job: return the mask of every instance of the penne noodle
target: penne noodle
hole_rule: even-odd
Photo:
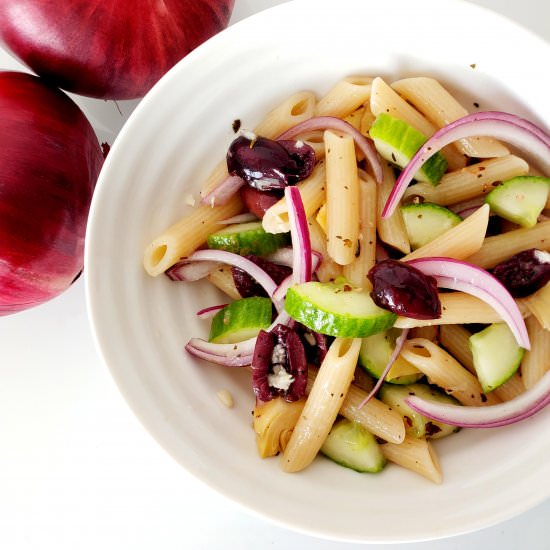
[[[464,201],[487,194],[494,188],[494,184],[516,176],[528,174],[529,165],[522,159],[511,154],[501,157],[482,161],[448,173],[443,176],[437,186],[422,182],[409,186],[404,195],[405,199],[412,197],[419,196],[429,202],[433,202],[442,205],[450,205]]]
[[[491,268],[499,263],[524,250],[532,248],[536,248],[550,252],[550,220],[536,224],[533,228],[523,228],[517,229],[501,234],[489,237],[485,239],[480,249],[467,258],[467,261],[484,268]]]
[[[480,299],[469,294],[458,292],[447,292],[439,294],[442,310],[440,318],[429,320],[422,320],[405,317],[398,317],[394,325],[397,328],[409,328],[436,325],[475,323],[485,324],[503,322],[503,320],[497,312],[485,302]],[[527,312],[527,308],[523,303],[517,302],[521,312],[525,316]]]
[[[321,282],[328,282],[333,280],[342,275],[342,267],[332,260],[328,253],[326,245],[326,234],[318,222],[315,219],[311,218],[308,220],[311,248],[322,255],[322,260],[316,271],[317,278]]]
[[[373,115],[377,116],[382,113],[386,113],[405,122],[420,132],[427,138],[433,135],[438,128],[429,121],[418,111],[406,101],[397,93],[380,77],[376,77],[372,83],[372,90],[370,104],[370,108]],[[447,146],[442,151],[451,169],[463,168],[466,164],[466,158],[453,146]]]
[[[405,427],[401,415],[396,411],[381,401],[372,397],[363,407],[359,408],[360,404],[364,401],[373,385],[372,379],[365,373],[361,367],[356,367],[354,373],[354,381],[350,386],[339,411],[341,416],[360,424],[376,436],[386,441],[396,443],[402,442],[405,436]],[[308,374],[308,387],[306,394],[310,391],[318,371],[315,367],[310,367]]]
[[[367,136],[369,135],[369,131],[376,117],[372,112],[370,108],[370,104],[368,103],[364,106],[361,119],[359,129],[361,133]]]
[[[401,356],[416,367],[428,377],[430,383],[438,385],[447,393],[455,398],[464,405],[480,406],[500,402],[494,395],[485,395],[477,378],[447,352],[429,340],[416,338],[406,341],[401,352]]]
[[[307,219],[314,215],[325,201],[326,193],[326,171],[324,162],[319,162],[309,177],[297,184],[304,207]],[[262,220],[262,225],[266,232],[273,233],[287,233],[290,229],[288,213],[288,208],[284,197],[266,211]]]
[[[356,257],[353,262],[343,267],[343,275],[352,283],[356,286],[362,288],[370,289],[372,286],[368,278],[368,272],[375,265],[376,259],[376,237],[377,185],[374,179],[366,173],[366,178],[359,181],[360,195],[360,201],[359,214],[360,220],[359,253]]]
[[[207,205],[203,205],[196,208],[189,214],[171,226],[147,246],[144,253],[143,263],[146,270],[151,276],[156,276],[164,272],[182,258],[188,256],[205,242],[209,234],[219,230],[218,222],[238,214],[243,210],[243,204],[238,194],[232,197],[225,205],[212,207]]]
[[[401,211],[398,207],[391,216],[384,218],[381,215],[385,204],[395,183],[395,177],[393,169],[388,163],[382,162],[383,174],[383,181],[378,185],[377,202],[377,212],[376,225],[379,237],[381,241],[407,255],[411,250],[409,240]]]
[[[357,109],[345,117],[344,120],[354,127],[356,129],[360,131],[361,129],[361,121],[362,121],[365,109],[366,108],[362,107]]]
[[[406,100],[412,104],[434,124],[440,128],[468,114],[467,110],[435,79],[424,77],[415,77],[400,80],[392,83],[392,87]],[[478,137],[468,138],[457,141],[455,145],[462,153],[470,157],[482,158],[503,156],[509,153],[508,149],[494,138],[480,136]]]
[[[227,265],[221,265],[210,272],[207,277],[208,281],[231,298],[236,300],[242,298],[234,283],[231,266]]]
[[[326,193],[327,215],[327,249],[330,257],[340,265],[346,265],[353,262],[358,248],[360,223],[359,216],[359,188],[357,163],[353,138],[348,135],[340,136],[331,131],[325,131]]]
[[[307,467],[314,459],[325,440],[339,412],[353,378],[362,339],[352,339],[336,338],[331,345],[322,363],[307,399],[304,408],[289,440],[282,458],[282,469],[287,472],[297,472]]]
[[[316,108],[316,116],[333,116],[341,118],[345,118],[364,104],[369,101],[371,93],[372,78],[363,76],[349,76],[336,83],[318,102]]]
[[[526,324],[532,349],[525,351],[521,366],[522,379],[526,389],[532,388],[543,376],[550,368],[550,331],[543,330],[535,316],[529,316],[526,320]]]
[[[441,469],[437,455],[432,444],[424,438],[416,438],[411,436],[407,436],[401,444],[385,443],[381,445],[381,451],[388,460],[396,464],[419,474],[433,482],[439,484],[443,482],[443,473]]]
[[[433,240],[410,253],[401,259],[405,261],[417,258],[439,256],[443,256],[461,260],[469,257],[480,249],[483,244],[489,219],[490,207],[486,203],[475,212],[458,224],[445,232]]]
[[[500,386],[492,391],[491,394],[495,395],[501,402],[508,401],[517,397],[522,394],[525,390],[525,386],[520,374],[516,372],[513,376]]]
[[[521,301],[527,308],[532,315],[536,317],[540,324],[546,331],[550,331],[550,281],[547,284],[536,292],[522,299]]]

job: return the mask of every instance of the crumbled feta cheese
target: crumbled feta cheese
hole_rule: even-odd
[[[286,371],[284,367],[280,364],[276,364],[273,368],[273,372],[268,375],[268,383],[271,387],[285,391],[288,391],[291,385],[294,381],[294,377]]]
[[[257,137],[257,135],[252,131],[244,129],[243,128],[240,132],[241,135],[251,141],[255,141]]]
[[[550,263],[550,253],[546,251],[540,250],[535,250],[534,254],[536,259],[542,264],[549,263]]]
[[[284,345],[279,343],[274,346],[272,353],[271,359],[271,363],[275,365],[285,365],[287,358],[286,351]]]

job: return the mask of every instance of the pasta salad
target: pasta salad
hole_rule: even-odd
[[[232,124],[237,135],[203,187],[199,206],[146,246],[143,265],[151,276],[165,275],[186,285],[205,278],[227,295],[229,303],[212,304],[196,314],[212,321],[208,338],[193,337],[186,345],[187,353],[215,364],[250,369],[255,402],[253,423],[260,457],[281,456],[282,469],[292,473],[306,468],[320,452],[343,466],[362,472],[380,472],[389,461],[439,483],[443,478],[433,441],[464,428],[491,428],[521,421],[550,404],[550,220],[547,216],[550,198],[550,136],[535,124],[510,113],[474,109],[471,114],[441,82],[423,75],[389,82],[380,77],[352,76],[342,79],[320,98],[310,91],[297,92],[276,107],[251,131],[242,129],[238,119]]]

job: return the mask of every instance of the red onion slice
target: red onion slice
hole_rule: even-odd
[[[239,268],[246,272],[256,280],[265,290],[271,298],[277,287],[276,283],[273,280],[265,271],[251,261],[237,254],[221,250],[206,249],[204,250],[199,250],[190,255],[186,260],[187,262],[209,261],[228,264]]]
[[[212,343],[200,338],[193,338],[185,345],[185,350],[192,355],[216,364],[232,367],[238,367],[247,366],[251,364],[256,341],[256,337],[254,337],[237,343],[229,344]],[[283,324],[287,325],[290,320],[290,316],[285,311],[281,311],[268,329],[270,331],[279,324]]]
[[[204,278],[219,265],[219,262],[211,261],[190,261],[186,259],[181,260],[165,271],[165,275],[174,281],[183,281],[190,282],[199,280]]]
[[[196,316],[201,319],[210,319],[219,311],[228,305],[229,304],[218,304],[220,305],[211,306],[197,311]]]
[[[362,134],[353,126],[344,120],[331,116],[317,116],[304,121],[292,127],[276,138],[280,140],[293,139],[303,133],[312,131],[329,129],[348,134],[354,139],[355,143],[365,156],[372,170],[377,182],[381,183],[383,179],[383,175],[382,166],[377,152],[371,140]]]
[[[391,216],[401,199],[407,187],[420,167],[431,157],[444,147],[455,141],[466,138],[478,136],[489,136],[506,141],[534,155],[540,163],[543,170],[550,173],[550,137],[544,130],[527,120],[512,114],[498,111],[487,111],[470,114],[458,119],[442,128],[432,135],[417,152],[398,177],[382,212],[382,218]]]
[[[520,346],[526,349],[530,349],[530,344],[526,326],[520,311],[514,299],[505,287],[492,275],[480,267],[461,261],[444,257],[431,257],[411,260],[407,261],[426,275],[432,276],[437,280],[438,286],[467,293],[481,299],[495,309],[510,328]]]
[[[378,392],[381,386],[385,380],[388,374],[400,353],[407,338],[408,337],[409,329],[404,329],[396,340],[394,349],[380,377],[371,391],[359,405],[357,409],[360,409],[370,401]]]
[[[411,396],[406,399],[407,404],[422,415],[437,421],[452,425],[473,428],[488,428],[504,426],[526,419],[538,412],[550,404],[550,370],[541,379],[538,383],[517,397],[509,401],[495,405],[483,407],[469,407],[431,402],[423,400],[417,396]]]
[[[218,206],[226,204],[231,197],[245,184],[244,180],[238,176],[234,175],[228,175],[225,179],[220,182],[217,186],[203,197],[200,202],[205,205]]]
[[[288,208],[289,222],[293,254],[293,280],[295,284],[298,284],[311,281],[312,272],[312,256],[311,245],[308,226],[305,211],[299,190],[293,186],[289,186],[285,188],[285,196]]]

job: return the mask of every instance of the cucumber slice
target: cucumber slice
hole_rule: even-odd
[[[236,343],[254,337],[263,329],[267,329],[270,325],[272,321],[272,303],[269,298],[259,297],[250,297],[236,300],[222,309],[213,317],[209,336],[209,342],[220,343]]]
[[[386,464],[386,460],[380,449],[375,437],[360,424],[347,419],[339,419],[335,423],[320,450],[326,456],[340,465],[362,473],[377,473],[381,471]]]
[[[550,178],[534,176],[518,176],[505,181],[487,194],[485,201],[489,204],[492,211],[501,217],[525,227],[533,227],[537,222],[537,218],[545,207],[550,189]]]
[[[397,411],[404,419],[407,434],[417,438],[424,437],[432,439],[436,439],[444,437],[458,431],[458,427],[449,425],[429,419],[415,411],[406,404],[405,400],[413,394],[423,399],[443,403],[456,405],[460,403],[457,400],[438,389],[425,384],[416,383],[414,384],[399,386],[388,384],[383,384],[378,395],[379,399]]]
[[[395,347],[395,342],[401,331],[401,329],[391,328],[387,330],[370,336],[363,339],[359,355],[359,364],[372,376],[378,379],[382,374],[392,354]],[[410,384],[419,380],[424,375],[421,371],[401,357],[399,355],[390,369],[386,378],[386,382],[397,384]]]
[[[433,203],[426,202],[424,203],[413,203],[402,206],[401,210],[412,250],[416,249],[430,242],[462,221],[462,218],[447,208]]]
[[[473,361],[477,376],[484,392],[487,393],[497,388],[509,379],[519,369],[525,350],[518,345],[515,338],[507,324],[503,323],[496,323],[469,337],[469,344],[473,357]]]
[[[398,317],[393,313],[377,306],[372,299],[368,291],[355,287],[340,278],[332,283],[309,282],[293,286],[287,292],[285,303],[285,309],[290,316],[312,330],[320,333],[337,337],[365,337],[390,328]]]
[[[369,133],[379,154],[388,161],[401,168],[405,167],[417,151],[427,140],[426,136],[405,122],[386,113],[380,113],[370,128]],[[415,175],[415,179],[433,184],[437,184],[447,169],[447,161],[439,151],[424,163],[424,164]]]
[[[274,252],[278,249],[289,244],[289,233],[269,233],[264,230],[262,226],[262,221],[230,225],[217,232],[212,234],[207,237],[207,243],[209,248],[214,249],[220,249],[242,255],[252,255],[263,256],[268,255]]]

